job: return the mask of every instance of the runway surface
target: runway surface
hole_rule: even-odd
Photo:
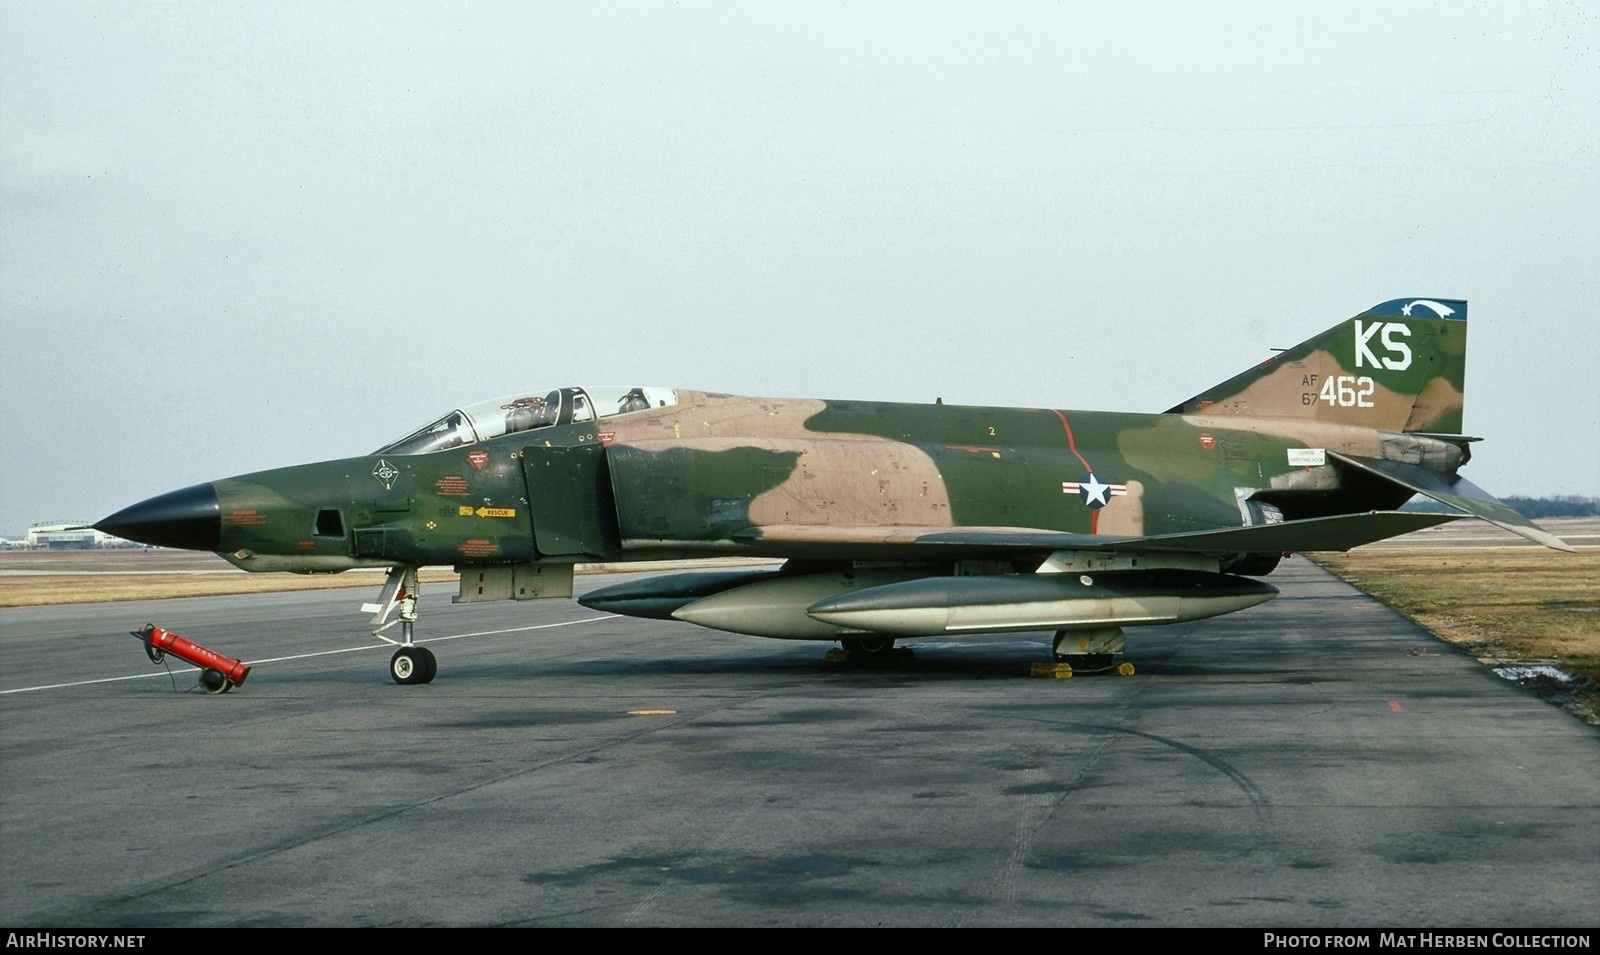
[[[372,593],[346,590],[0,610],[0,922],[14,926],[1170,926],[1589,927],[1600,908],[1600,733],[1516,687],[1303,559],[1293,558],[1271,577],[1284,596],[1236,616],[1128,632],[1134,677],[1029,678],[1029,664],[1048,657],[1048,633],[913,641],[915,661],[884,670],[827,664],[824,644],[774,641],[597,614],[566,601],[452,606],[443,586],[426,592],[418,637],[439,656],[439,678],[426,687],[395,686],[357,608]],[[127,632],[151,621],[255,666],[246,683],[227,695],[201,695],[191,667],[155,668]]]

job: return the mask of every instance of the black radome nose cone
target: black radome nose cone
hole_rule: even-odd
[[[221,524],[219,502],[214,486],[208,483],[197,485],[160,495],[123,509],[93,525],[97,530],[144,544],[195,550],[214,550],[219,546]]]

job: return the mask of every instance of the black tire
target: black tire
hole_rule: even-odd
[[[207,694],[218,694],[226,692],[230,685],[226,677],[220,670],[213,668],[207,668],[202,671],[199,678],[199,682]]]
[[[1057,654],[1055,659],[1069,664],[1074,672],[1088,673],[1103,671],[1111,669],[1115,661],[1115,654],[1105,653],[1101,654]]]
[[[424,666],[421,678],[415,681],[419,684],[428,684],[432,682],[437,674],[437,661],[435,656],[428,648],[418,646],[414,648],[419,655],[420,661]]]
[[[890,636],[870,636],[854,638],[842,639],[841,644],[852,661],[872,663],[882,662],[892,659],[894,654],[895,638]]]
[[[1224,573],[1261,577],[1271,574],[1279,564],[1282,554],[1259,554],[1237,555],[1221,563],[1220,570]]]
[[[399,647],[391,658],[389,669],[391,677],[397,684],[412,685],[421,682],[426,669],[426,659],[419,651],[423,648],[413,647]]]

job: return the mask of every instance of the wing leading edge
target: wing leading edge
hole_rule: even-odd
[[[993,557],[1067,550],[1197,554],[1276,553],[1291,551],[1343,550],[1469,516],[1465,513],[1378,511],[1359,514],[1321,517],[1249,526],[1146,536],[1089,535],[1042,529],[1010,527],[916,527],[775,525],[751,528],[733,535],[738,539],[771,547],[827,547],[878,552],[889,550],[945,559],[964,555]]]

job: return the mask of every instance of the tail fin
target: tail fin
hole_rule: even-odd
[[[1352,424],[1388,431],[1461,435],[1467,306],[1463,300],[1410,298],[1384,302],[1172,408],[1167,413],[1297,418]]]

